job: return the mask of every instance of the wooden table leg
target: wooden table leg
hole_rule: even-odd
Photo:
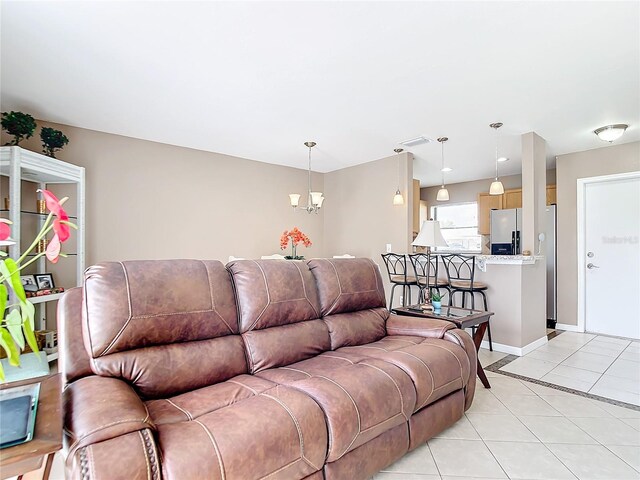
[[[488,322],[484,322],[478,325],[475,335],[473,337],[474,344],[479,355],[480,346],[488,325]],[[477,364],[477,374],[485,388],[491,388],[490,384],[482,367],[478,355]]]

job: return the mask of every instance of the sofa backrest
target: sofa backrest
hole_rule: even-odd
[[[385,307],[385,296],[382,281],[378,267],[371,259],[365,258],[345,259],[312,259],[307,263],[316,281],[322,317],[329,328],[332,349],[352,345],[360,345],[376,341],[385,336],[385,325],[390,313]]]
[[[83,322],[84,343],[91,360],[91,367],[97,375],[122,378],[127,381],[145,398],[155,398],[187,391],[220,382],[247,371],[244,349],[238,330],[236,306],[229,274],[220,261],[174,260],[105,262],[88,268],[84,277]]]
[[[307,265],[303,261],[281,260],[239,260],[227,264],[227,268],[231,274],[238,306],[239,329],[245,344],[250,373],[256,373],[265,369],[287,365],[313,356],[330,349],[329,333],[326,324],[320,318],[320,308],[315,281]]]

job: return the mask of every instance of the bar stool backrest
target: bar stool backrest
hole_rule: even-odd
[[[381,254],[386,266],[390,281],[396,283],[400,281],[404,282],[408,282],[407,262],[405,254],[386,253],[388,254]]]
[[[469,282],[469,288],[473,290],[473,286],[475,274],[475,256],[462,255],[458,254],[441,255],[446,272],[449,284],[452,285],[452,282],[459,281]]]
[[[423,285],[426,286],[430,284],[430,280],[432,275],[432,259],[430,254],[424,253],[417,253],[415,254],[410,254],[409,257],[411,262],[419,285]]]

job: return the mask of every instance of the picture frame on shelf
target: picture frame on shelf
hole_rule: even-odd
[[[38,290],[49,290],[55,288],[54,280],[53,279],[53,275],[49,273],[45,273],[41,274],[36,274],[35,277]]]
[[[33,292],[38,290],[38,286],[34,275],[24,275],[20,276],[21,283],[24,288],[25,291],[28,291]]]

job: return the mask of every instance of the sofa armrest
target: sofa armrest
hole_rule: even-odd
[[[442,339],[447,331],[457,328],[454,324],[448,321],[421,317],[401,316],[392,313],[386,323],[387,335],[409,335]]]
[[[67,386],[63,393],[63,400],[65,443],[69,458],[73,457],[77,450],[84,447],[145,429],[155,429],[145,405],[129,384],[120,379],[96,376],[89,376],[77,380]]]

